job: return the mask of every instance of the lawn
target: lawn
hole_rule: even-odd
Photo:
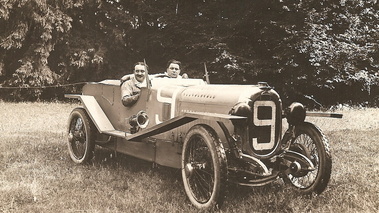
[[[190,203],[185,194],[181,179],[180,171],[163,167],[153,168],[151,163],[140,160],[97,147],[94,160],[88,165],[78,165],[72,162],[68,154],[66,143],[66,127],[69,114],[76,104],[48,103],[0,103],[0,212],[194,212],[198,211]],[[279,180],[266,186],[250,188],[240,187],[230,188],[224,204],[217,212],[379,212],[379,109],[355,109],[345,108],[337,112],[345,114],[343,119],[313,118],[306,119],[319,125],[329,139],[332,151],[333,166],[331,180],[326,190],[321,195],[312,197],[302,195],[292,188]]]

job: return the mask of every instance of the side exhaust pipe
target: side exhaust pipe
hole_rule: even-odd
[[[129,124],[132,126],[131,131],[132,134],[136,132],[140,127],[141,129],[146,128],[149,123],[149,118],[146,112],[142,111],[140,111],[135,115],[131,116],[129,119]]]

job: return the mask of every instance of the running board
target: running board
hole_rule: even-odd
[[[126,138],[131,135],[130,133],[122,131],[116,130],[110,130],[106,131],[103,131],[103,133],[108,135],[122,138]]]

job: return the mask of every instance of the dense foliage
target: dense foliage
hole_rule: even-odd
[[[150,67],[150,73],[163,72],[169,59],[174,58],[182,61],[186,72],[192,77],[204,77],[204,63],[206,63],[212,83],[231,83],[254,84],[260,81],[266,81],[278,91],[286,101],[302,101],[311,106],[345,103],[362,103],[377,104],[379,100],[379,8],[377,0],[343,0],[337,1],[317,0],[268,0],[264,1],[252,0],[122,0],[0,0],[0,81],[3,87],[10,86],[34,89],[0,90],[3,99],[30,100],[49,98],[60,98],[62,93],[73,88],[67,87],[51,90],[33,88],[35,87],[89,81],[97,81],[107,78],[119,78],[122,74],[131,72],[132,66],[136,61],[146,60]]]

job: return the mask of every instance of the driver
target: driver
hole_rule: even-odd
[[[169,78],[184,79],[188,79],[188,75],[185,73],[182,75],[180,75],[181,71],[181,62],[177,60],[173,59],[172,59],[168,61],[167,65],[166,72],[152,75],[151,77],[154,78]]]
[[[188,76],[185,72],[182,76],[180,75],[181,69],[181,62],[174,59],[170,59],[167,64],[167,68],[165,74],[167,77],[172,78],[176,78],[180,79],[184,78],[184,79],[188,78]]]
[[[121,84],[121,96],[122,102],[124,106],[130,106],[132,105],[138,100],[140,93],[141,88],[147,86],[146,81],[146,72],[148,68],[148,65],[143,62],[137,62],[134,67],[133,75],[131,75],[129,79]]]

